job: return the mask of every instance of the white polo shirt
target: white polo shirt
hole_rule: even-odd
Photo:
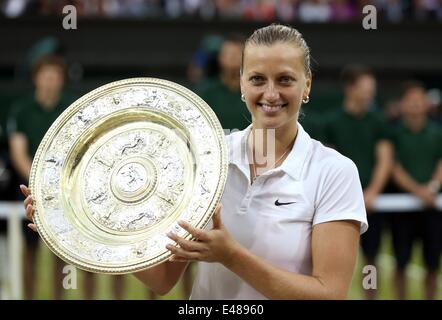
[[[282,269],[306,275],[312,275],[311,237],[313,225],[329,221],[342,220],[355,220],[361,222],[361,233],[365,232],[368,227],[362,190],[356,166],[351,160],[311,138],[298,122],[298,135],[292,150],[282,164],[258,177],[251,186],[250,181],[250,170],[245,152],[246,142],[251,126],[244,130],[230,134],[227,138],[230,154],[229,171],[224,193],[221,201],[223,205],[221,216],[223,223],[231,235],[243,246],[259,257]],[[265,299],[265,297],[221,264],[200,262],[198,268],[192,292],[191,299]]]

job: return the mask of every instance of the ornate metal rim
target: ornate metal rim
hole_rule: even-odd
[[[38,188],[36,184],[37,175],[41,166],[42,157],[48,149],[51,141],[63,125],[76,113],[88,103],[103,95],[110,90],[136,85],[147,85],[156,86],[163,89],[174,91],[192,103],[206,117],[214,131],[217,140],[220,153],[220,162],[219,164],[220,174],[215,192],[211,202],[208,207],[207,214],[194,226],[198,228],[204,228],[208,223],[223,193],[228,171],[228,151],[223,130],[215,114],[209,106],[198,96],[187,88],[170,81],[154,78],[131,78],[110,83],[102,86],[84,95],[73,103],[60,115],[47,132],[39,146],[33,161],[30,175],[29,184],[32,195],[34,195],[34,206],[35,210],[34,219],[36,225],[39,233],[45,244],[58,256],[63,260],[79,268],[87,271],[100,273],[119,274],[130,273],[142,270],[159,264],[167,260],[171,254],[167,251],[151,260],[122,267],[106,267],[85,263],[70,255],[61,248],[50,236],[43,226],[41,214],[38,203]],[[191,234],[186,234],[185,239],[191,239]]]

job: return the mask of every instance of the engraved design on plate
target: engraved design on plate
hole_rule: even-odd
[[[136,162],[131,162],[126,164],[119,169],[116,175],[114,180],[116,187],[120,192],[124,193],[129,194],[133,193],[137,191],[143,186],[147,185],[148,181],[147,175],[147,171],[144,166]]]
[[[85,206],[92,217],[93,222],[102,228],[119,232],[129,232],[138,231],[155,225],[171,214],[180,203],[184,196],[185,166],[182,159],[183,155],[176,144],[171,142],[167,136],[160,132],[146,128],[142,128],[118,134],[110,139],[97,150],[90,160],[85,169],[84,189]]]

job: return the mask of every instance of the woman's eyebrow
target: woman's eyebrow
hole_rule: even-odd
[[[260,72],[255,70],[252,70],[246,73],[249,75],[264,75],[264,74]]]
[[[290,75],[295,76],[297,75],[296,71],[292,70],[284,70],[280,72],[279,71],[276,75],[278,76],[285,75]]]

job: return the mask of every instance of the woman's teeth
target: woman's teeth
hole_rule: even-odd
[[[280,110],[281,110],[283,105],[282,104],[274,105],[263,104],[261,105],[264,112],[276,112]]]

